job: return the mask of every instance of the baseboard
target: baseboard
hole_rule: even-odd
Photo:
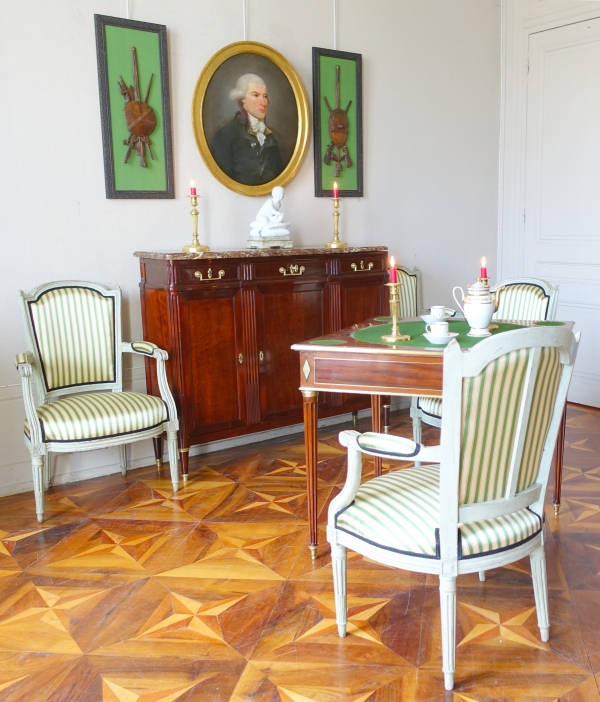
[[[51,468],[54,473],[51,478],[51,484],[55,486],[120,473],[117,448],[96,451],[67,454],[53,454]],[[212,442],[192,447],[190,451],[191,456],[200,455],[229,448],[250,444],[290,435],[303,433],[304,427],[301,423],[277,429]],[[0,497],[33,491],[33,483],[31,477],[31,463],[26,461],[0,466]],[[132,444],[128,447],[128,453],[135,452],[135,457],[128,456],[128,471],[150,466],[155,462],[151,441],[143,441]],[[350,413],[319,420],[319,427],[323,428],[349,422],[353,419]],[[391,411],[410,407],[410,398],[396,397],[391,401]],[[371,409],[359,411],[359,418],[371,417]],[[110,462],[103,461],[103,455],[110,452],[111,456]],[[165,452],[164,460],[168,461],[168,456]],[[57,470],[57,460],[60,464]]]

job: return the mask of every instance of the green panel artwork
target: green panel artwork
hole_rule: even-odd
[[[315,196],[332,197],[333,181],[337,182],[341,197],[362,196],[363,192],[362,106],[362,56],[357,54],[313,48],[313,85],[315,149]]]
[[[137,198],[174,197],[170,124],[168,77],[166,46],[166,26],[95,15],[104,148],[107,198]]]
[[[333,181],[337,181],[340,190],[356,190],[358,185],[356,164],[357,156],[357,110],[356,87],[356,62],[344,59],[320,56],[320,64],[321,106],[320,104],[321,151],[324,160],[322,165],[321,186],[323,190],[331,190]],[[332,112],[334,118],[339,115],[339,133],[343,135],[344,120],[347,125],[347,134],[343,150],[335,145],[331,138],[329,124]],[[338,106],[336,97],[338,93],[336,82],[336,74],[339,65],[339,93],[340,103]],[[333,145],[329,166],[324,162],[330,144]],[[344,151],[348,154],[349,167],[343,157]],[[341,142],[343,136],[338,138]]]

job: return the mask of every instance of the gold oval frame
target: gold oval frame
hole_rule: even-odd
[[[297,73],[284,56],[269,46],[256,42],[236,42],[225,47],[213,55],[202,70],[195,87],[192,106],[192,121],[196,143],[201,156],[210,171],[217,180],[228,188],[240,194],[252,196],[261,196],[270,193],[275,186],[284,186],[294,177],[305,154],[308,141],[309,121],[309,111],[306,93]],[[262,185],[252,186],[239,183],[225,174],[217,164],[209,148],[204,130],[203,117],[204,100],[209,82],[218,68],[230,57],[243,53],[254,53],[269,59],[283,72],[290,84],[296,101],[298,117],[298,130],[295,147],[289,162],[281,174],[276,178]]]

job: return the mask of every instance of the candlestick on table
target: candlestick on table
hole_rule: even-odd
[[[325,244],[325,248],[331,248],[336,249],[347,248],[348,246],[347,242],[342,242],[339,238],[339,233],[338,229],[340,212],[339,214],[339,201],[337,183],[334,183],[333,191],[334,195],[333,199],[334,205],[333,217],[334,219],[334,236],[332,241]]]
[[[200,244],[198,237],[198,210],[196,209],[198,197],[196,193],[196,189],[192,180],[190,183],[190,193],[189,197],[192,205],[192,209],[190,213],[192,218],[192,234],[193,238],[191,244],[183,247],[182,251],[186,253],[201,253],[210,250],[208,246]]]
[[[404,335],[400,333],[399,324],[398,325],[400,304],[399,297],[399,289],[402,283],[395,282],[391,282],[386,284],[390,289],[390,311],[392,318],[392,327],[391,334],[381,336],[382,340],[390,342],[407,341],[412,338],[408,335]],[[393,267],[389,270],[396,270]]]

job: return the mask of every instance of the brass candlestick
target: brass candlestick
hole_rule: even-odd
[[[406,341],[412,338],[408,335],[404,335],[400,333],[399,324],[398,325],[400,303],[399,298],[399,290],[401,283],[397,282],[395,283],[389,283],[385,284],[390,288],[390,311],[392,318],[392,331],[390,335],[382,335],[381,338],[385,341],[391,342]]]
[[[331,248],[335,249],[348,248],[348,243],[340,241],[338,228],[340,215],[339,210],[339,198],[335,197],[333,198],[334,206],[333,216],[334,220],[334,237],[332,241],[325,244],[325,248]]]
[[[191,244],[183,247],[183,252],[188,253],[201,253],[210,250],[208,246],[200,244],[198,237],[198,211],[196,208],[198,195],[190,195],[189,197],[192,205],[192,209],[190,213],[192,218],[192,232],[193,238]]]

